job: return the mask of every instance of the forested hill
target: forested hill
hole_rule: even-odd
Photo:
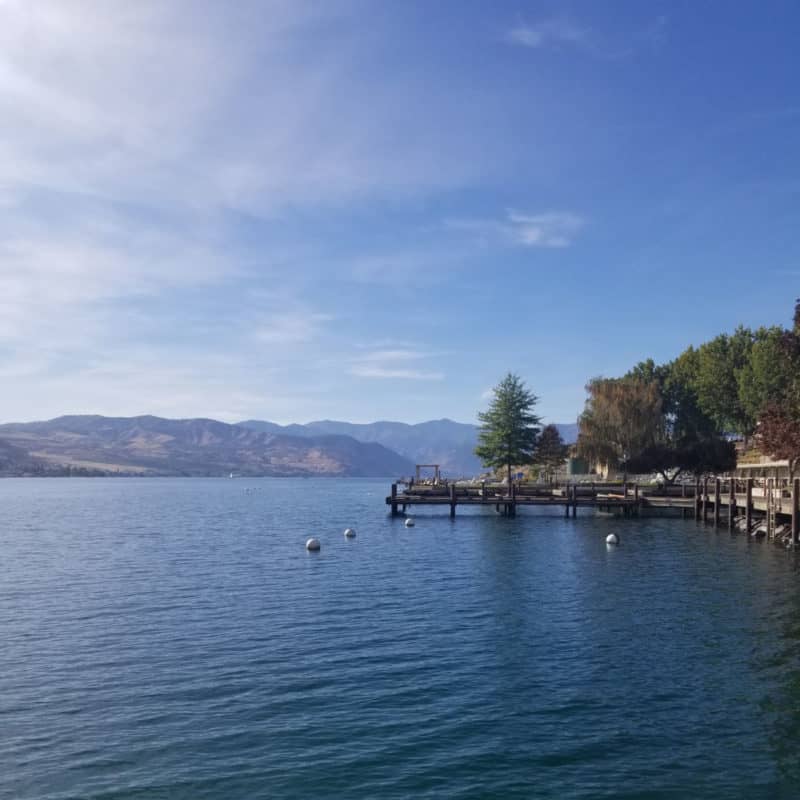
[[[410,474],[414,466],[408,460],[378,443],[365,443],[348,436],[321,433],[300,437],[281,432],[261,432],[208,419],[171,420],[152,416],[117,418],[98,416],[64,416],[49,421],[0,425],[0,474],[106,474],[216,476],[229,474],[279,476],[395,476]]]

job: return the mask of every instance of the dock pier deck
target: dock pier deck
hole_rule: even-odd
[[[725,525],[734,532],[736,518],[742,516],[747,533],[766,524],[766,538],[773,538],[781,525],[789,525],[792,545],[800,544],[800,480],[715,477],[667,486],[641,485],[637,483],[570,483],[560,486],[520,483],[491,483],[457,482],[416,483],[412,480],[392,483],[390,495],[385,498],[392,515],[405,514],[408,508],[418,506],[446,506],[454,518],[458,506],[493,507],[496,512],[513,518],[519,506],[563,508],[565,516],[576,516],[578,507],[635,516],[649,509],[676,509],[684,516],[707,523],[712,519],[715,526]]]

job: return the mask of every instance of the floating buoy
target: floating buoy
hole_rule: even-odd
[[[607,536],[605,541],[607,545],[619,545],[619,539],[618,534],[612,533]]]
[[[350,528],[346,528],[344,532],[344,536],[347,538],[354,538],[356,535],[356,531]]]
[[[307,539],[306,546],[307,551],[320,551],[320,541],[316,538],[312,538]]]
[[[413,527],[415,524],[414,519],[410,517],[407,517],[405,521],[405,527]]]

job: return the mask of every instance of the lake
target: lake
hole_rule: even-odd
[[[772,798],[800,796],[800,579],[794,553],[675,518],[618,519],[586,513],[573,520],[556,511],[522,509],[514,520],[469,509],[451,521],[445,508],[418,514],[414,529],[387,515],[388,480],[200,479],[6,479],[0,487],[0,797],[20,800],[203,798]],[[323,542],[320,553],[306,553],[304,542],[312,534]],[[621,547],[608,549],[603,540],[612,529],[621,535]],[[347,526],[356,528],[357,539],[343,538]]]

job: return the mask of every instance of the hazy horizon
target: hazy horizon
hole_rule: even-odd
[[[337,419],[330,417],[323,417],[302,421],[292,420],[287,422],[261,417],[251,417],[233,420],[227,420],[210,417],[181,415],[169,417],[157,414],[143,413],[136,413],[123,415],[94,413],[67,412],[46,418],[14,419],[0,419],[0,425],[9,424],[24,424],[49,421],[63,417],[98,417],[125,419],[141,417],[157,417],[175,421],[195,419],[208,419],[229,424],[240,424],[253,421],[273,423],[284,427],[292,425],[309,425],[314,423],[331,422],[359,425],[382,424],[380,423],[395,424],[417,425],[432,422],[452,422],[457,424],[477,426],[477,421],[469,421],[457,420],[447,416],[411,421],[379,418],[363,420]],[[553,420],[542,420],[543,425],[552,423],[563,426],[577,424],[577,420],[573,421]]]

